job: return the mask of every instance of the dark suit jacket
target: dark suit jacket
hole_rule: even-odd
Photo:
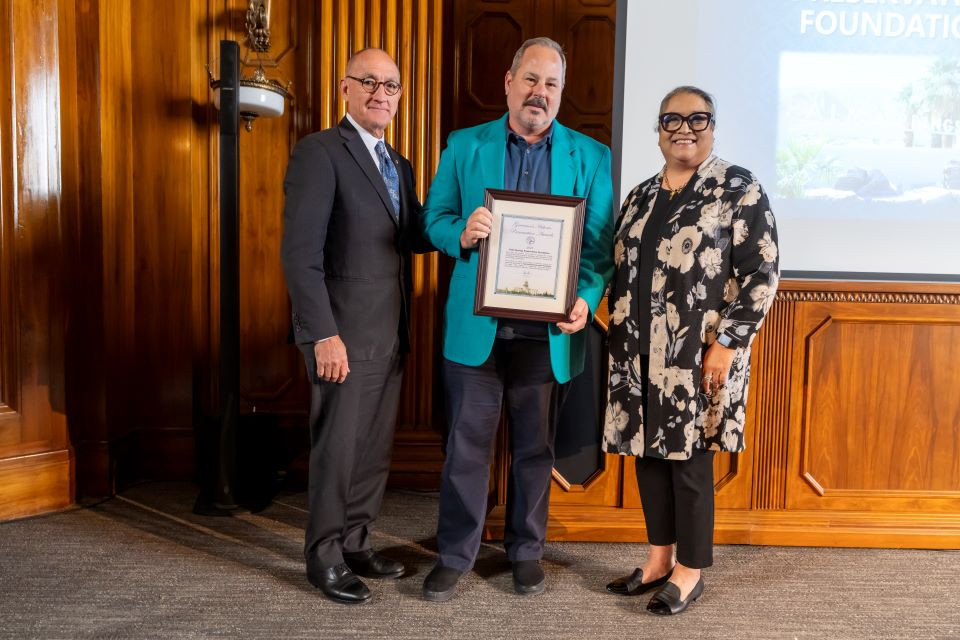
[[[304,137],[294,148],[285,177],[284,233],[281,252],[284,271],[292,303],[293,334],[295,342],[311,363],[314,341],[338,334],[345,344],[349,360],[368,360],[391,355],[398,342],[401,352],[409,351],[410,252],[431,250],[420,232],[420,209],[410,163],[388,145],[388,151],[396,166],[400,184],[400,216],[396,219],[384,181],[377,166],[355,128],[344,118],[338,126]]]

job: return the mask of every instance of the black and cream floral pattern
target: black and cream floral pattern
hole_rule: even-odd
[[[662,172],[635,187],[623,202],[615,237],[615,272],[610,291],[609,354],[610,371],[603,447],[610,453],[681,460],[690,458],[694,449],[742,452],[751,345],[775,297],[779,275],[776,225],[768,200],[757,179],[748,171],[711,155],[691,178],[696,183],[678,197],[654,247],[640,246],[643,228],[651,214],[661,186]],[[738,344],[726,385],[710,398],[701,392],[702,356],[720,332],[730,335]],[[651,313],[648,380],[641,380],[637,322],[639,304],[650,304]],[[650,300],[638,300],[636,283],[641,251],[656,251]],[[649,415],[645,415],[640,388],[646,383]]]

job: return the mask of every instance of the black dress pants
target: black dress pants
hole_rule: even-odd
[[[714,502],[713,463],[714,451],[695,450],[691,459],[682,461],[645,457],[636,458],[637,478],[648,537],[651,544],[662,546],[676,544],[677,561],[689,568],[706,568],[713,564]]]
[[[311,444],[308,477],[308,501],[309,513],[305,537],[305,553],[308,570],[320,570],[343,562],[343,553],[369,550],[371,527],[379,512],[388,476],[402,377],[403,355],[395,352],[392,356],[366,361],[349,361],[350,373],[342,384],[321,381],[312,385],[310,416]],[[308,369],[314,362],[307,358]]]
[[[556,383],[550,363],[549,343],[543,341],[497,339],[487,362],[475,367],[444,360],[444,380],[449,431],[441,483],[437,539],[440,565],[462,571],[469,571],[475,562],[487,511],[490,467],[501,409],[505,402],[510,428],[511,465],[509,478],[504,545],[511,561],[538,559],[542,557],[545,540],[557,414],[564,386]]]
[[[687,460],[668,460],[646,456],[636,458],[637,479],[649,542],[654,545],[662,546],[676,544],[677,561],[688,568],[706,568],[713,564],[714,504],[713,451],[694,449],[692,457]],[[641,355],[641,379],[646,380],[648,373],[648,356]],[[643,400],[647,402],[645,386]],[[648,430],[654,425],[647,425]]]

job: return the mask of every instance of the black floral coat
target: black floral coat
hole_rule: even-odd
[[[679,196],[654,246],[640,246],[643,228],[650,216],[661,185],[663,171],[634,188],[623,203],[615,235],[615,272],[610,291],[609,356],[610,370],[603,442],[606,452],[680,460],[689,458],[695,448],[735,452],[744,450],[743,434],[749,376],[750,347],[774,299],[779,276],[776,226],[766,195],[752,173],[712,156],[696,170],[693,187]],[[702,359],[707,347],[715,341],[719,333],[728,334],[738,345],[726,385],[710,398],[701,392]],[[650,304],[651,314],[648,379],[641,381],[637,326],[638,304]],[[635,300],[640,251],[657,251],[650,300]],[[641,402],[641,385],[646,385],[648,416]]]

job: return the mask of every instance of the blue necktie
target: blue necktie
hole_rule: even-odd
[[[395,215],[399,216],[400,205],[399,196],[399,180],[397,172],[392,160],[388,155],[383,140],[377,142],[375,147],[380,164],[380,170],[389,194],[393,207]]]

